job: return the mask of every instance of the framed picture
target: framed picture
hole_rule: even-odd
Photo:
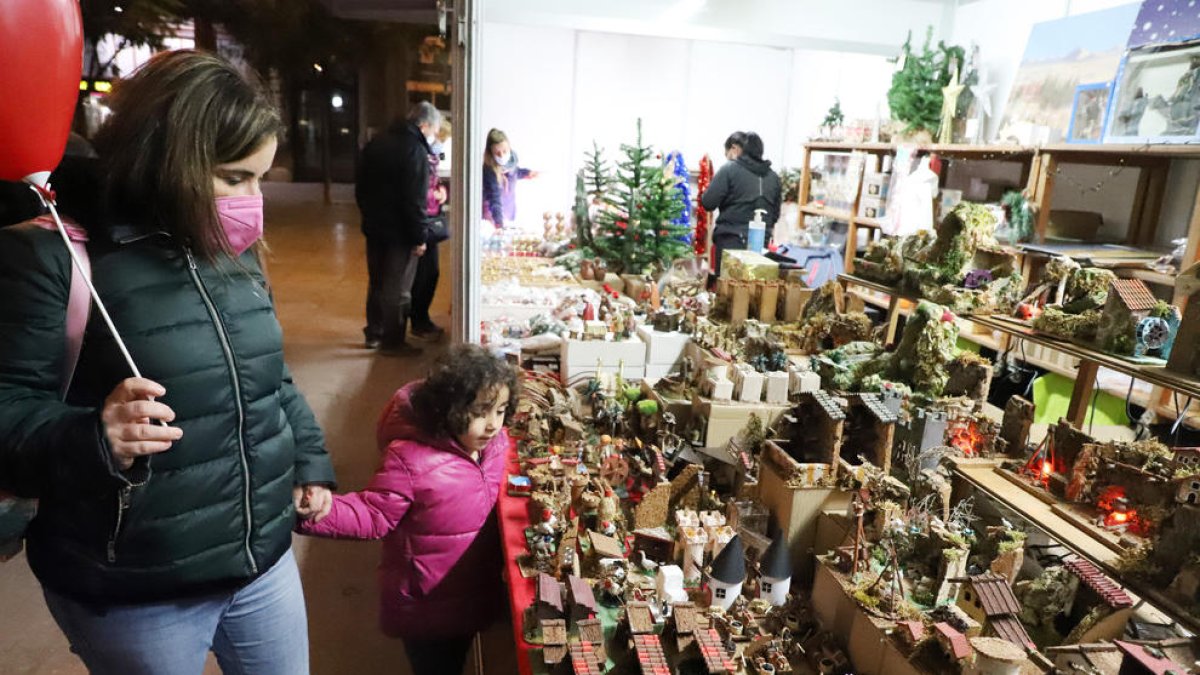
[[[1068,143],[1083,143],[1096,144],[1102,141],[1105,125],[1105,119],[1109,105],[1110,82],[1079,85],[1075,92],[1067,138]]]
[[[1128,52],[1118,73],[1116,88],[1110,102],[1105,143],[1158,143],[1162,144],[1192,142],[1200,138],[1200,40],[1180,45],[1141,48]]]

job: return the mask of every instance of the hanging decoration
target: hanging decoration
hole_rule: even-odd
[[[713,165],[710,158],[706,153],[700,161],[694,212],[695,222],[693,245],[696,255],[703,256],[707,253],[708,225],[708,213],[701,203],[701,198],[710,185],[713,175]]]

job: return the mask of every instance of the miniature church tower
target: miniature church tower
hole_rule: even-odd
[[[746,575],[744,547],[739,536],[735,535],[721,550],[711,563],[707,576],[708,585],[712,594],[711,605],[718,606],[727,612],[741,592]]]
[[[791,583],[792,569],[789,551],[784,537],[778,535],[768,547],[763,555],[760,568],[759,597],[768,601],[773,606],[779,607],[786,604]]]

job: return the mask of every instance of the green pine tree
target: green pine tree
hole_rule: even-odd
[[[637,136],[635,144],[622,144],[621,149],[624,156],[617,164],[616,171],[600,197],[605,208],[597,214],[594,224],[594,249],[612,267],[635,274],[664,269],[674,260],[687,254],[691,247],[684,239],[691,229],[685,225],[677,225],[670,222],[680,216],[683,207],[678,195],[680,188],[674,176],[662,165],[661,158],[656,156],[651,146],[643,143],[640,118],[637,123]]]
[[[935,50],[932,46],[932,26],[927,29],[926,39],[920,54],[913,52],[910,33],[902,48],[901,57],[902,67],[893,76],[892,85],[888,93],[888,101],[892,116],[897,120],[906,124],[906,132],[925,130],[935,134],[940,126],[943,97],[942,88],[949,84],[953,65],[963,68],[965,52],[962,47],[946,45],[944,41],[939,41]]]
[[[844,121],[844,114],[840,105],[840,98],[835,97],[835,102],[827,112],[822,124],[823,127],[836,127],[841,125]]]

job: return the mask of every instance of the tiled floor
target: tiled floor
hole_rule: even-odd
[[[270,275],[284,332],[287,360],[325,432],[342,489],[359,489],[368,481],[377,462],[373,428],[379,411],[395,387],[418,377],[429,358],[400,359],[376,356],[362,348],[362,309],[366,283],[363,243],[349,186],[336,186],[332,206],[324,206],[319,185],[267,184],[267,238],[271,248]],[[313,674],[402,675],[408,672],[400,643],[382,636],[377,629],[375,573],[379,550],[378,543],[340,542],[297,538],[295,545],[308,603]],[[22,557],[0,566],[0,674],[74,675],[87,672],[73,655],[47,612],[38,587]],[[496,625],[484,638],[485,671],[488,675],[514,673],[511,628]],[[444,273],[432,313],[442,326],[448,325],[450,279]],[[439,348],[426,344],[428,357],[435,356]],[[443,271],[450,246],[443,246]],[[205,673],[220,672],[211,662]]]

